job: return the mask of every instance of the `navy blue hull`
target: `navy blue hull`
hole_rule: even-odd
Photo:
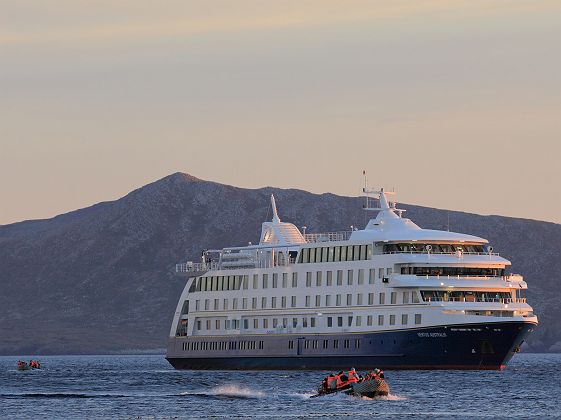
[[[240,350],[235,347],[224,351],[216,351],[206,348],[201,351],[177,350],[177,345],[182,342],[203,342],[200,337],[171,339],[167,359],[176,369],[263,370],[337,370],[349,365],[362,370],[377,367],[383,369],[502,369],[519,348],[525,338],[534,328],[536,324],[521,322],[504,322],[500,323],[460,325],[360,334],[289,336],[226,337],[229,343],[235,341],[261,340],[263,349]]]

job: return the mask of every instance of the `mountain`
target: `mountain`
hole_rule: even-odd
[[[282,219],[308,228],[308,232],[348,230],[350,225],[363,227],[367,218],[362,209],[363,199],[324,194],[318,195],[299,190],[270,188],[246,189],[205,181],[183,173],[176,173],[138,189],[116,201],[102,203],[45,220],[26,221],[0,227],[0,354],[94,353],[140,351],[165,347],[173,313],[185,281],[173,273],[175,262],[198,259],[202,249],[258,242],[261,222],[271,218],[269,195],[274,192]],[[524,275],[529,284],[527,297],[540,318],[540,326],[528,340],[529,351],[561,351],[561,309],[558,285],[558,265],[561,260],[561,225],[546,222],[496,216],[485,216],[400,204],[414,221],[422,227],[442,229],[450,222],[451,230],[487,237],[498,252],[513,262],[513,271]]]

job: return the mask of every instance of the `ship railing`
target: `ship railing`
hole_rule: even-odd
[[[417,251],[411,250],[409,251],[384,251],[383,254],[420,254],[443,255],[453,255],[457,256],[470,255],[498,256],[501,254],[494,252],[462,252],[460,253],[456,251],[454,252],[439,252],[423,250]]]
[[[520,303],[526,303],[526,298],[479,298],[467,296],[468,297],[429,297],[425,298],[424,302],[464,302],[487,303],[499,303],[503,304]]]
[[[307,243],[329,242],[338,241],[345,241],[350,239],[352,231],[341,231],[337,232],[312,233],[307,233],[303,235]]]
[[[218,268],[218,262],[213,261],[208,263],[196,262],[192,262],[180,263],[176,264],[176,273],[182,273],[201,272],[206,271],[213,270]]]

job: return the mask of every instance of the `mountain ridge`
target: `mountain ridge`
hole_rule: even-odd
[[[267,187],[248,189],[203,180],[188,174],[177,172],[136,189],[116,200],[103,202],[47,219],[24,221],[0,227],[0,284],[5,291],[0,297],[0,304],[7,310],[0,314],[0,354],[35,353],[77,353],[122,351],[127,348],[149,349],[163,347],[184,281],[174,276],[172,270],[176,262],[199,259],[201,249],[240,245],[258,241],[261,224],[270,213],[269,194],[275,193],[281,218],[298,226],[308,226],[308,231],[348,230],[350,225],[364,226],[363,198],[339,196],[331,193],[313,194],[302,190]],[[561,224],[493,215],[485,216],[462,212],[401,204],[413,221],[426,228],[444,229],[449,215],[453,230],[487,238],[501,254],[513,262],[514,272],[522,272],[529,284],[528,299],[538,314],[545,314],[539,328],[529,339],[529,349],[535,351],[561,351],[561,337],[555,286],[555,262],[560,260]]]

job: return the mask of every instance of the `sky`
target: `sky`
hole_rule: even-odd
[[[52,216],[103,201],[116,199],[141,186],[180,170],[202,179],[249,188],[268,186],[359,196],[365,169],[371,187],[395,188],[398,202],[485,214],[496,214],[561,222],[561,1],[463,0],[404,1],[400,0],[197,1],[99,0],[0,1],[0,224]]]

